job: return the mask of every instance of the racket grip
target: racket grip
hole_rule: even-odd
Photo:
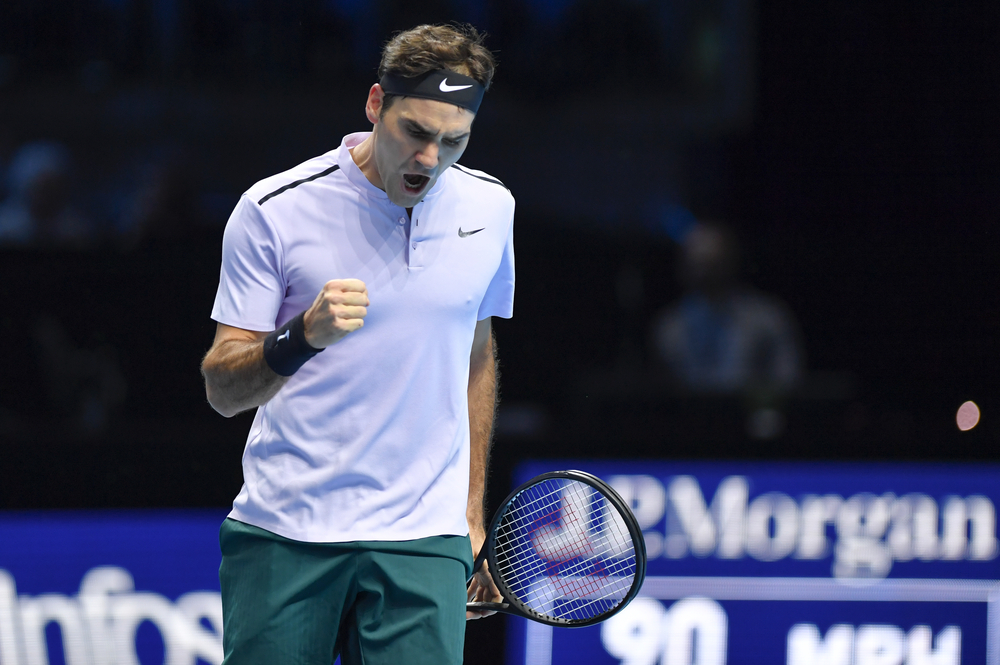
[[[504,612],[509,609],[509,603],[478,602],[467,602],[466,609],[472,611],[491,611]]]

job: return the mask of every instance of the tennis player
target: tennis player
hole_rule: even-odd
[[[395,36],[384,48],[378,82],[369,89],[365,110],[373,131],[347,135],[338,148],[254,185],[242,196],[225,229],[220,282],[212,314],[218,332],[202,366],[209,403],[225,417],[256,407],[243,459],[244,484],[220,533],[225,660],[228,665],[331,663],[339,654],[345,664],[462,663],[466,618],[465,601],[501,599],[487,573],[478,573],[467,587],[474,555],[485,541],[483,502],[497,393],[496,356],[491,316],[512,317],[514,288],[513,197],[498,179],[457,164],[468,143],[473,122],[496,63],[473,27],[423,25]]]

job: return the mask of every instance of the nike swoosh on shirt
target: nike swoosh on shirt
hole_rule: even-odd
[[[462,231],[461,226],[458,231],[458,236],[464,238],[479,232],[485,229],[485,227],[467,232]]]
[[[447,78],[439,83],[439,90],[443,92],[453,92],[473,87],[470,85],[465,85],[453,86],[447,84]]]

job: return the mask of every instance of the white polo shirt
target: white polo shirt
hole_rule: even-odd
[[[234,211],[225,229],[221,278],[212,316],[219,323],[254,331],[271,331],[310,306],[327,280],[354,277],[367,283],[370,305],[364,326],[308,361],[267,404],[258,408],[243,456],[244,485],[229,516],[288,538],[310,542],[340,542],[356,540],[406,540],[436,535],[466,535],[470,439],[467,396],[470,354],[476,322],[491,316],[512,317],[514,284],[513,225],[514,200],[503,184],[486,174],[456,165],[446,171],[413,211],[412,219],[366,179],[348,151],[369,134],[350,134],[337,149],[251,186]]]

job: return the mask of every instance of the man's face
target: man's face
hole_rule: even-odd
[[[467,146],[472,124],[475,116],[471,111],[440,101],[409,97],[396,99],[375,125],[375,161],[383,187],[392,203],[409,209],[421,201],[442,173],[459,159]]]

